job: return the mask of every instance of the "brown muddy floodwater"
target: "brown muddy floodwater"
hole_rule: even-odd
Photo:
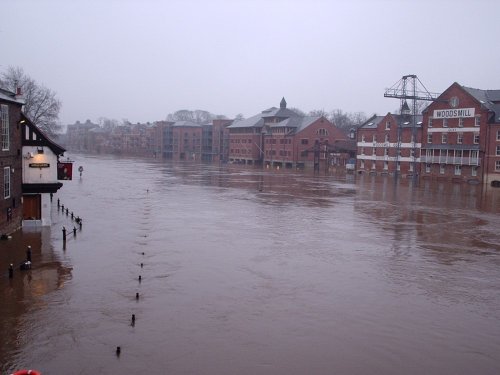
[[[162,163],[151,160],[76,156],[75,168],[84,165],[83,177],[66,182],[52,203],[53,226],[41,232],[18,232],[11,241],[0,241],[0,374],[8,374],[18,368],[35,368],[44,375],[73,374],[200,374],[205,375],[304,374],[500,374],[500,189],[484,189],[480,186],[420,182],[419,186],[389,177],[317,175],[294,171],[271,171],[245,167]],[[75,239],[70,232],[65,250],[62,241],[62,226],[72,229],[75,222],[57,209],[57,199],[84,221]],[[8,262],[21,263],[28,243],[33,247],[34,269],[22,272],[16,269],[13,280],[7,278]],[[130,325],[132,313],[136,316],[135,326]],[[114,354],[120,345],[121,356]]]

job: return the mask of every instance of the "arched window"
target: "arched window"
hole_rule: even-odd
[[[328,130],[324,128],[321,128],[316,131],[316,133],[317,135],[322,136],[328,136]]]

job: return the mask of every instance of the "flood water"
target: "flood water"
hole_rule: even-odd
[[[11,241],[0,241],[0,375],[22,368],[34,368],[46,375],[69,374],[243,374],[500,374],[500,190],[486,190],[479,186],[421,182],[418,187],[405,180],[395,183],[392,177],[316,175],[291,170],[272,171],[237,165],[173,164],[148,159],[76,156],[75,167],[84,166],[83,177],[66,182],[52,202],[53,226],[40,232],[24,231],[16,233]],[[57,209],[57,199],[84,221],[63,247],[62,226],[73,230],[74,221]],[[23,262],[27,245],[32,245],[34,269],[22,272],[16,268],[12,281],[7,278],[7,264]],[[132,313],[136,316],[135,326],[131,324]]]

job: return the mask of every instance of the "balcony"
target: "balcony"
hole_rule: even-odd
[[[420,160],[421,162],[431,164],[446,164],[459,165],[463,165],[480,166],[480,159],[477,157],[464,157],[444,156],[446,155],[440,156],[431,156],[421,155]]]

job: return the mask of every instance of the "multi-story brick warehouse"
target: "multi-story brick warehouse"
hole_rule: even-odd
[[[347,136],[332,123],[322,116],[302,116],[286,107],[286,102],[283,97],[279,108],[273,107],[245,120],[235,121],[229,126],[229,160],[233,162],[239,162],[247,164],[264,164],[269,166],[290,167],[312,167],[319,168],[320,163],[327,167],[329,160],[329,156],[335,151],[335,142],[339,140],[347,140]]]
[[[438,99],[426,108],[423,113],[423,135],[421,157],[421,171],[423,178],[433,178],[451,181],[464,181],[500,185],[500,90],[483,90],[464,87],[457,83],[453,83],[450,87],[441,94]]]
[[[9,234],[22,226],[22,158],[21,154],[22,146],[21,140],[22,138],[20,126],[21,120],[21,111],[23,103],[20,96],[5,90],[0,89],[0,182],[1,186],[0,207],[0,235]]]
[[[389,113],[384,116],[373,116],[368,120],[358,129],[357,136],[357,162],[356,169],[359,173],[366,172],[380,174],[397,174],[403,176],[413,175],[419,172],[419,164],[422,130],[422,116],[402,115],[396,115]]]

